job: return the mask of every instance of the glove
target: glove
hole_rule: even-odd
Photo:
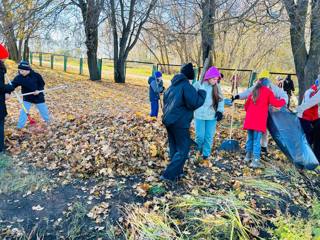
[[[231,101],[232,99],[232,102],[241,98],[240,97],[239,95],[234,95],[236,96],[232,96]]]
[[[222,120],[223,116],[223,113],[219,111],[217,111],[215,115],[216,119],[218,122]]]

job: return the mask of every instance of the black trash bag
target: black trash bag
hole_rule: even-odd
[[[306,137],[300,124],[298,117],[287,109],[283,108],[279,111],[270,107],[269,110],[268,121],[267,125],[270,133],[272,137],[277,144],[280,149],[298,168],[313,170],[320,164],[307,141]]]

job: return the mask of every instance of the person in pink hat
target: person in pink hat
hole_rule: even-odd
[[[198,146],[198,150],[202,155],[203,159],[207,159],[211,155],[211,151],[213,143],[216,127],[217,122],[221,121],[223,117],[224,107],[224,98],[220,87],[218,82],[221,78],[221,72],[215,67],[213,66],[208,69],[202,82],[198,81],[193,86],[198,90],[202,90],[206,91],[206,98],[204,104],[194,112],[194,117],[196,137],[195,139]]]

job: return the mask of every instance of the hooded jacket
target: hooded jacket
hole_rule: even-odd
[[[185,128],[189,128],[191,122],[193,118],[193,112],[204,104],[206,96],[206,91],[202,90],[197,91],[189,82],[189,81],[185,75],[180,73],[180,74],[175,75],[171,82],[171,86],[165,91],[164,96],[163,122],[165,126],[170,127]]]

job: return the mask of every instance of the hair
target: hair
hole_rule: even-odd
[[[8,72],[7,71],[6,67],[3,61],[1,59],[0,61],[0,72],[4,73]]]
[[[218,104],[222,99],[221,95],[222,95],[221,91],[218,85],[218,83],[214,85],[212,85],[212,103],[213,101],[212,108],[213,106],[214,110],[217,110],[218,106]]]
[[[252,92],[252,98],[254,103],[256,103],[257,99],[259,98],[260,92],[260,88],[263,86],[261,81],[264,79],[259,79],[257,83],[253,89]]]

